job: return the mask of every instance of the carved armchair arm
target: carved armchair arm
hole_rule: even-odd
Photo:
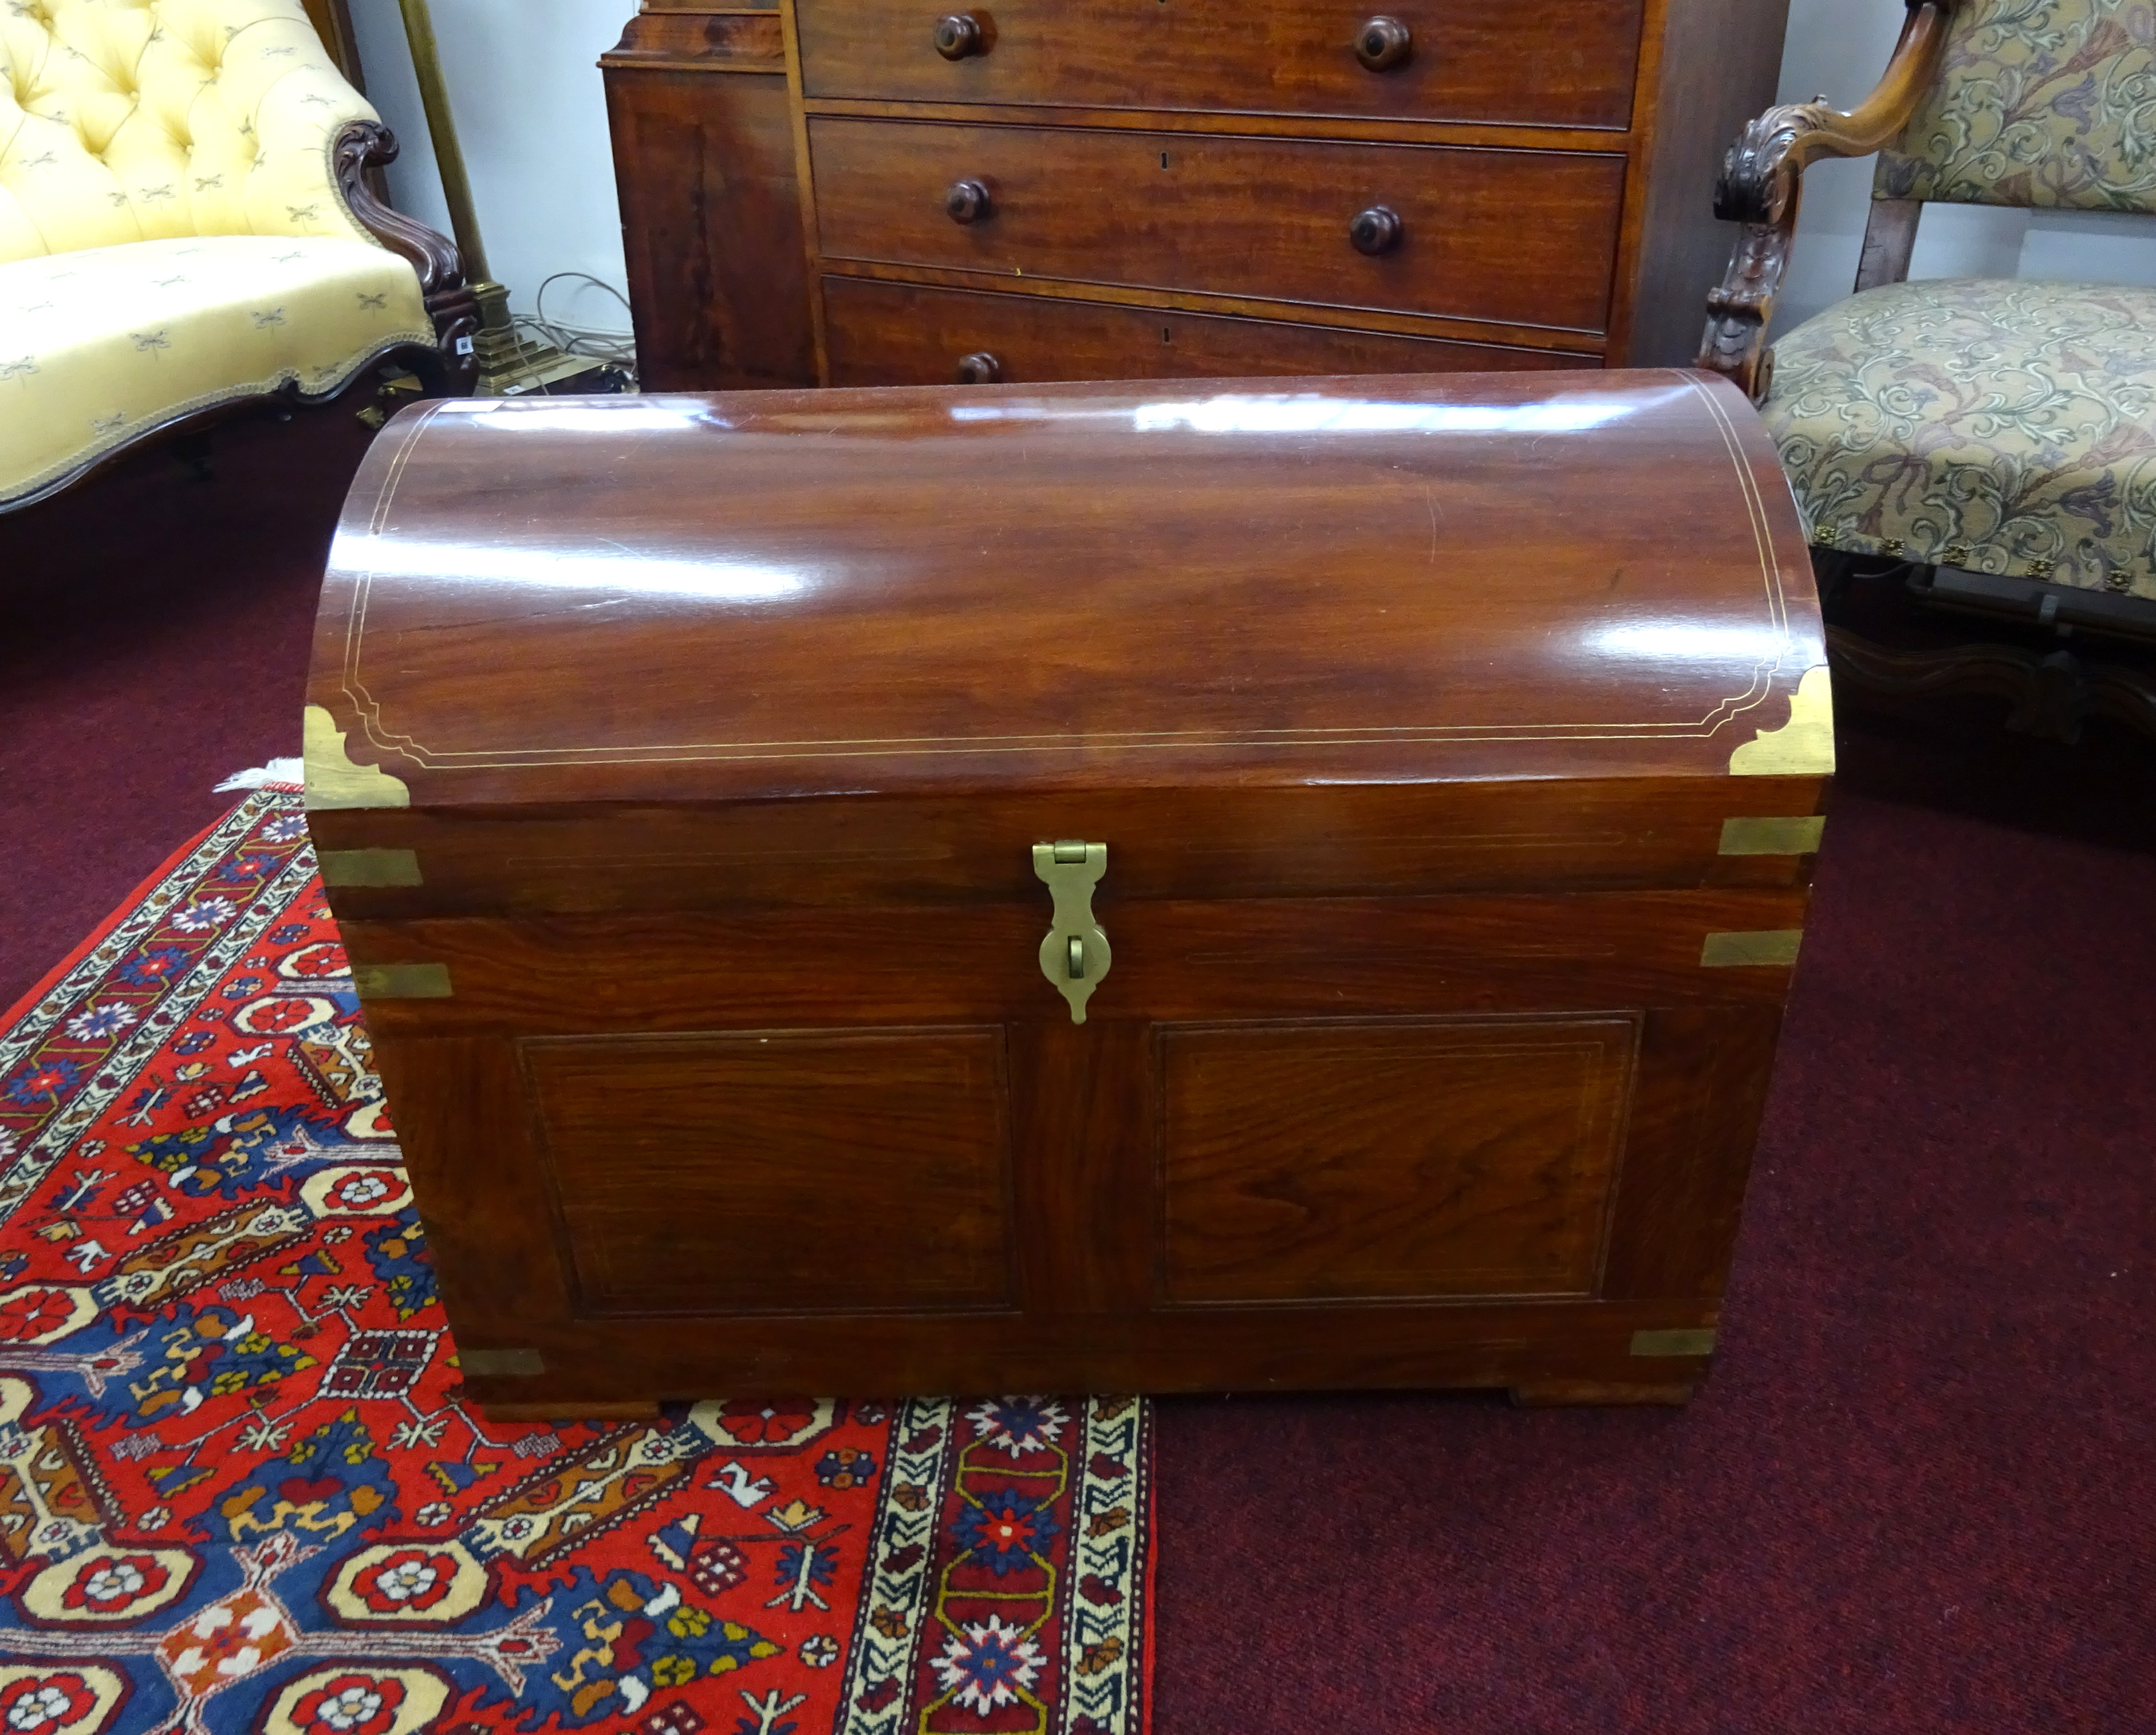
[[[1764,398],[1770,380],[1764,335],[1788,262],[1798,215],[1803,169],[1820,157],[1869,156],[1904,129],[1937,70],[1956,0],[1907,0],[1908,13],[1892,56],[1875,90],[1846,114],[1820,102],[1779,105],[1748,124],[1726,156],[1715,192],[1715,215],[1744,224],[1722,283],[1707,295],[1707,321],[1697,365],[1729,377],[1756,400]]]
[[[331,146],[331,162],[338,191],[355,219],[389,250],[405,259],[415,269],[434,326],[449,383],[454,390],[469,390],[475,366],[468,342],[476,333],[480,318],[477,301],[465,280],[460,254],[450,239],[381,203],[367,183],[364,170],[385,167],[395,160],[399,150],[394,136],[377,121],[357,120],[341,127]]]

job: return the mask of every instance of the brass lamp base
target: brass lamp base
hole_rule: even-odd
[[[561,381],[592,372],[601,364],[590,357],[571,355],[554,346],[520,335],[510,315],[507,289],[496,282],[484,281],[471,285],[480,310],[480,324],[473,342],[478,372],[475,396],[503,397],[537,392]]]

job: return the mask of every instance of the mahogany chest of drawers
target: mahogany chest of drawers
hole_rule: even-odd
[[[325,588],[308,712],[309,817],[474,1398],[501,1414],[591,1414],[711,1395],[1483,1385],[1550,1401],[1680,1399],[1704,1373],[1797,942],[1831,756],[1821,637],[1805,542],[1770,440],[1726,382],[1659,370],[1201,382],[460,400],[413,408],[378,437],[355,485]]]
[[[649,0],[603,59],[642,378],[647,389],[1543,368],[1685,362],[1697,343],[1698,308],[1728,249],[1710,203],[1720,155],[1743,121],[1773,100],[1787,0],[1007,0],[943,13],[950,0],[779,0],[729,9],[690,0]]]

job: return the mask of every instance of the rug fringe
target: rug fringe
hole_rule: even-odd
[[[213,793],[221,793],[267,788],[297,793],[304,789],[304,761],[299,757],[271,758],[266,765],[238,771],[215,785]]]

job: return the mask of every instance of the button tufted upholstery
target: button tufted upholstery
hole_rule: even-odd
[[[295,382],[309,393],[336,389],[373,354],[399,341],[434,341],[418,275],[359,222],[339,190],[331,152],[341,131],[378,117],[331,62],[297,0],[0,0],[0,507],[182,411]],[[188,289],[160,290],[173,271],[130,255],[135,244],[198,242]],[[29,279],[65,254],[77,305],[25,314],[54,300]],[[192,334],[192,363],[178,368],[171,347],[138,347],[134,335],[174,326]],[[283,305],[290,324],[269,346],[243,340],[250,316]],[[248,238],[291,238],[300,249],[258,281],[268,254]],[[218,331],[231,333],[223,388],[214,381]],[[297,280],[313,269],[323,277],[318,295]]]
[[[330,141],[346,122],[377,117],[331,64],[297,0],[0,0],[0,261],[131,241],[184,235],[334,235],[372,240],[338,198],[329,161]]]

